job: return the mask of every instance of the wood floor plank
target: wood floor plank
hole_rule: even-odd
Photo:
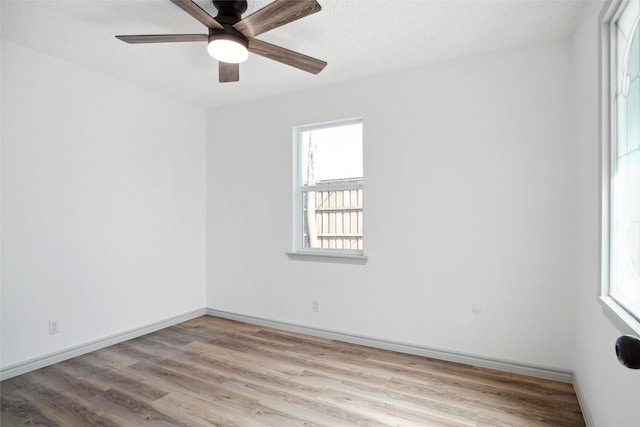
[[[123,370],[115,371],[108,369],[103,369],[99,366],[94,365],[95,360],[84,358],[85,359],[78,358],[70,360],[68,364],[63,364],[60,368],[69,374],[74,375],[92,383],[103,387],[103,392],[111,388],[125,390],[148,404],[168,394],[165,391],[149,386],[126,375]]]
[[[117,414],[110,414],[105,412],[101,407],[91,404],[89,399],[83,399],[62,389],[57,389],[55,385],[49,386],[40,385],[31,389],[28,396],[24,393],[20,392],[25,399],[38,406],[49,417],[59,420],[58,424],[64,426],[81,426],[98,425],[106,427],[114,427],[122,425]]]
[[[244,395],[253,397],[263,404],[283,412],[296,412],[309,423],[332,426],[345,424],[369,426],[381,424],[374,418],[363,416],[347,408],[339,408],[333,405],[326,404],[320,400],[321,393],[313,396],[293,393],[283,390],[279,390],[260,383],[238,380],[228,380],[224,385],[227,389],[234,390]]]
[[[255,352],[250,354],[218,348],[209,344],[198,343],[194,343],[188,347],[188,354],[193,362],[204,368],[220,372],[232,372],[240,375],[244,373],[250,375],[254,374],[272,377],[276,381],[281,383],[285,378],[296,375],[302,372],[302,368],[267,357],[263,357],[263,352]],[[250,369],[241,369],[244,367],[250,367]]]
[[[319,398],[325,403],[348,409],[364,416],[372,418],[385,425],[389,425],[420,424],[441,427],[457,427],[474,425],[476,421],[461,422],[451,419],[437,417],[430,414],[420,413],[422,414],[412,413],[392,405],[387,405],[383,402],[356,394],[350,393],[343,390],[330,389]]]
[[[5,395],[0,396],[0,426],[22,425],[41,426],[56,426],[60,424],[43,414],[41,409],[36,405],[27,401],[27,400],[16,394],[5,397]]]
[[[67,373],[65,370],[58,365],[54,365],[44,369],[40,369],[33,372],[33,377],[36,378],[39,384],[45,384],[51,389],[65,391],[81,398],[90,397],[105,390],[99,386],[95,386],[81,377]]]
[[[227,407],[218,403],[205,400],[191,395],[178,392],[171,392],[162,398],[154,402],[154,407],[176,417],[181,417],[187,421],[189,425],[198,426],[218,426],[233,427],[256,426],[262,425],[255,418],[245,414],[244,411],[232,411]]]
[[[512,374],[507,375],[484,369],[470,370],[464,364],[458,372],[456,364],[452,364],[436,369],[420,369],[416,367],[404,367],[397,365],[384,364],[383,367],[392,371],[398,381],[417,381],[423,384],[447,384],[462,391],[476,390],[486,395],[494,395],[501,396],[507,391],[512,398],[522,402],[530,401],[539,403],[545,406],[556,406],[566,409],[572,408],[580,410],[572,388],[570,392],[559,388],[554,381],[547,381],[545,383],[525,381],[528,377]],[[372,368],[381,367],[377,362],[371,362]]]
[[[318,395],[322,393],[324,389],[301,384],[290,379],[297,377],[297,371],[288,377],[284,377],[280,371],[276,371],[251,362],[252,356],[245,356],[237,352],[226,349],[217,352],[212,345],[199,343],[197,348],[215,352],[215,357],[209,357],[191,353],[189,358],[193,363],[186,375],[192,374],[197,378],[204,377],[209,372],[214,372],[216,376],[226,374],[234,378],[227,381],[222,385],[228,390],[234,390],[245,396],[249,396],[268,405],[270,408],[279,409],[283,411],[295,408],[296,413],[305,413],[306,419],[314,419],[314,423],[321,423],[320,419],[313,417],[319,414],[324,416],[325,422],[331,421],[330,425],[336,425],[348,418],[354,423],[354,415],[344,410],[337,411],[331,407],[319,404],[317,400]],[[372,420],[359,418],[358,425],[369,425]],[[251,366],[251,369],[240,369],[236,366]],[[167,369],[176,370],[171,365]],[[194,371],[196,365],[198,369]]]
[[[131,374],[150,378],[158,384],[162,384],[172,390],[179,391],[194,398],[202,399],[219,408],[224,408],[225,412],[234,414],[241,419],[251,417],[257,425],[308,425],[307,420],[300,418],[298,414],[282,411],[262,403],[250,394],[240,392],[223,384],[210,383],[188,375],[178,373],[166,368],[142,363],[130,368],[130,372],[135,369],[139,372]]]
[[[393,378],[386,387],[392,390],[399,391],[421,397],[427,396],[438,399],[462,403],[468,406],[478,408],[492,408],[497,412],[513,414],[520,413],[526,413],[533,417],[539,413],[550,414],[560,420],[566,418],[577,418],[581,417],[580,409],[577,400],[569,404],[562,401],[558,402],[542,394],[536,397],[530,394],[508,393],[498,388],[477,387],[443,381],[433,381],[429,382],[410,380],[406,378]]]
[[[107,348],[101,349],[83,356],[89,359],[96,360],[100,366],[111,369],[120,369],[138,362],[138,358],[132,357],[112,346]]]
[[[0,426],[36,425],[49,426],[233,426],[457,426],[585,426],[573,385],[379,349],[224,319],[203,316],[168,328],[4,381],[0,385]]]
[[[340,390],[353,395],[368,399],[371,403],[376,402],[376,406],[384,405],[399,410],[401,415],[404,413],[413,414],[406,419],[439,419],[452,420],[461,425],[473,425],[478,414],[478,410],[443,399],[434,399],[428,396],[417,396],[396,391],[384,387],[374,386],[364,382],[349,380],[340,380],[323,374],[306,371],[301,376],[302,381],[312,380],[316,384],[321,383],[329,390]]]
[[[131,393],[127,393],[109,388],[108,390],[90,398],[89,401],[95,405],[102,407],[107,411],[114,413],[136,425],[183,427],[187,427],[189,424],[179,419],[174,418],[146,403],[133,397]]]

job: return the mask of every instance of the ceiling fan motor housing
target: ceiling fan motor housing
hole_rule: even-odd
[[[246,0],[212,0],[214,7],[219,11],[215,18],[220,24],[232,26],[233,25],[242,19],[242,15],[247,9],[247,4]]]

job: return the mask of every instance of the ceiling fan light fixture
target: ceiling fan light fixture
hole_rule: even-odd
[[[246,40],[241,37],[229,34],[220,33],[210,35],[208,39],[208,45],[207,50],[212,57],[219,61],[227,63],[240,63],[245,61],[248,57],[248,44]]]
[[[241,17],[247,9],[247,0],[211,0],[214,7],[218,12],[215,18],[202,8],[193,0],[169,0],[208,28],[208,34],[175,34],[119,35],[115,37],[126,43],[208,42],[207,48],[210,55],[218,61],[218,79],[220,83],[239,82],[239,64],[247,59],[249,52],[316,75],[326,67],[326,62],[282,47],[258,40],[256,36],[283,26],[320,11],[321,7],[316,0],[273,0],[265,6],[246,17]],[[206,0],[196,0],[200,3]]]

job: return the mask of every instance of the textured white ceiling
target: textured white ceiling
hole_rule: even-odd
[[[301,89],[315,87],[541,40],[565,36],[573,31],[581,10],[582,1],[556,0],[468,0],[384,0],[319,0],[323,11],[261,35],[257,38],[327,61],[329,65],[317,76],[253,55],[240,67],[240,83],[218,84],[217,63],[206,53],[206,43],[183,43],[128,45],[114,38],[116,34],[206,33],[205,27],[168,0],[0,0],[2,38],[203,107],[213,107]],[[244,17],[267,4],[272,0],[248,0],[249,8]],[[209,0],[196,0],[200,6],[215,16],[215,10]]]

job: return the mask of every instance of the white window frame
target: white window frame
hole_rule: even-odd
[[[368,258],[362,250],[316,248],[304,248],[303,243],[303,192],[316,188],[320,191],[351,189],[355,188],[362,189],[364,198],[364,175],[362,184],[324,184],[320,186],[302,186],[303,164],[301,156],[302,150],[302,134],[306,131],[345,126],[352,124],[362,124],[364,133],[364,122],[362,118],[351,118],[347,119],[297,126],[293,127],[293,191],[292,216],[293,220],[292,245],[292,251],[286,253],[291,260],[313,261],[356,264],[367,264]],[[364,249],[365,238],[363,230],[363,247]],[[364,140],[363,142],[363,157],[364,155]],[[365,210],[363,201],[363,214]]]
[[[640,335],[640,321],[610,296],[611,256],[611,209],[612,203],[611,176],[614,166],[616,137],[615,132],[616,109],[613,103],[616,81],[615,54],[616,50],[615,41],[616,22],[629,0],[612,0],[606,3],[599,18],[600,26],[600,80],[600,161],[601,172],[600,177],[600,228],[601,265],[600,272],[599,301],[602,306],[603,312],[619,331],[625,334]]]

